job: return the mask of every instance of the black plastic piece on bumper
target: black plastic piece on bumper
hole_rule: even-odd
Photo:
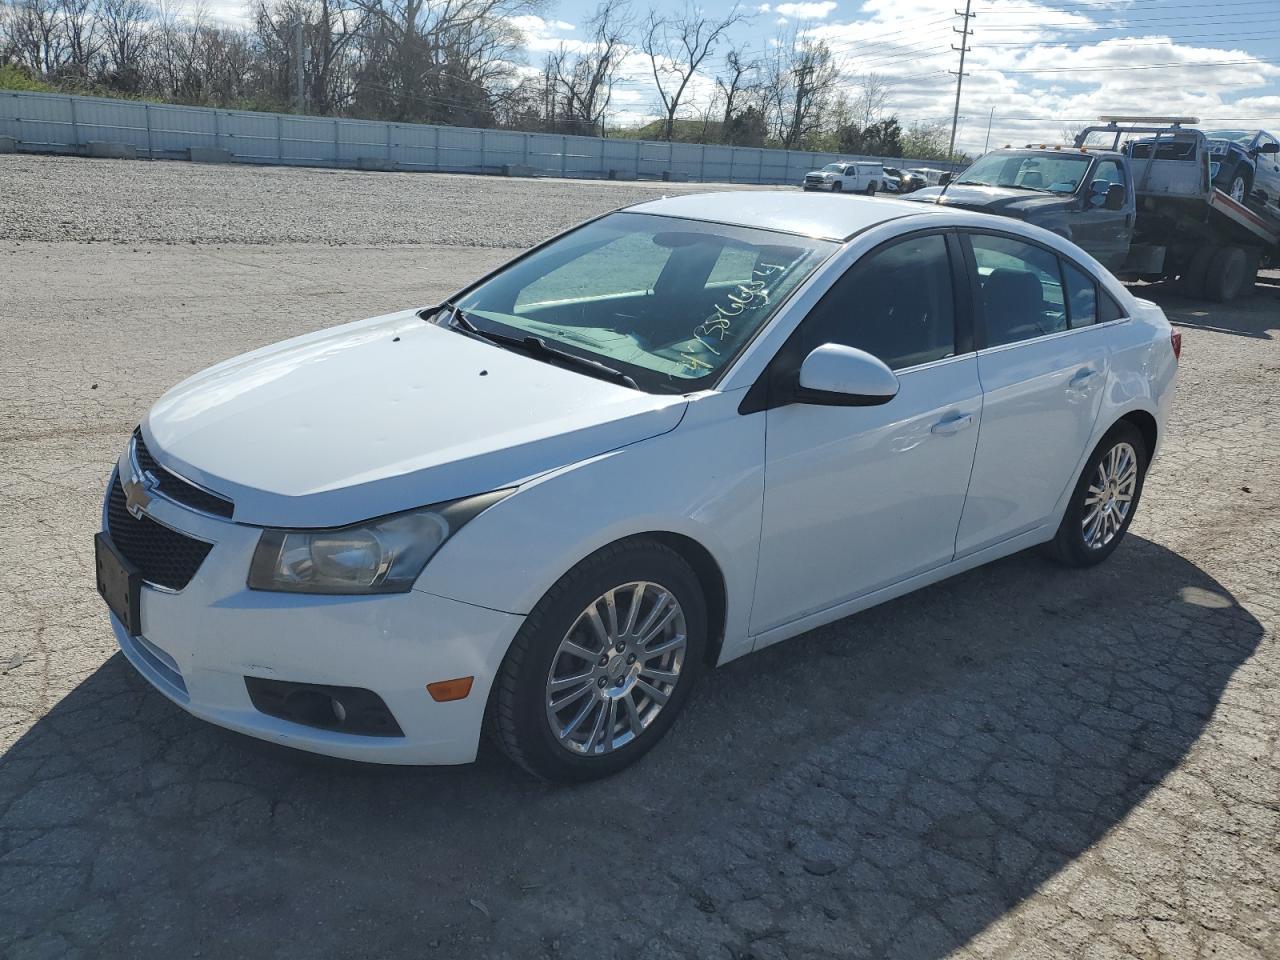
[[[404,737],[403,732],[384,701],[373,691],[361,688],[300,683],[245,676],[245,684],[252,703],[262,713],[307,726],[362,736]]]

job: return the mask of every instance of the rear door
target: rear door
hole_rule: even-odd
[[[1107,325],[1096,323],[1098,293],[1089,275],[1074,264],[1067,264],[1051,249],[1011,235],[974,231],[965,236],[976,304],[977,367],[983,390],[982,424],[969,489],[955,544],[957,558],[1050,523],[1062,492],[1075,480],[1094,428],[1111,364]]]

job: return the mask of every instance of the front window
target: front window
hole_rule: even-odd
[[[837,163],[830,163],[821,168],[822,172],[826,172],[840,174],[844,172],[844,165]]]
[[[956,183],[1067,194],[1074,193],[1086,176],[1092,159],[1086,155],[1075,153],[1055,153],[1030,152],[1026,153],[991,153],[978,160],[957,179]]]
[[[796,287],[837,248],[831,242],[761,230],[636,213],[615,213],[579,228],[504,269],[460,298],[457,305],[482,333],[538,337],[554,348],[622,371],[648,392],[685,393],[708,387]],[[449,320],[449,311],[441,311],[439,323]]]

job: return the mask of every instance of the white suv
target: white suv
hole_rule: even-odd
[[[819,170],[807,173],[802,186],[804,190],[826,190],[834,192],[857,192],[872,195],[885,184],[884,168],[879,162],[859,161],[846,163],[829,163]]]

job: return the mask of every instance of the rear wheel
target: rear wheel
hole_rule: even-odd
[[[1136,511],[1142,490],[1149,455],[1142,434],[1130,423],[1121,420],[1105,437],[1088,460],[1072,494],[1055,538],[1047,546],[1050,554],[1067,566],[1085,567],[1100,563],[1116,549],[1126,533]]]
[[[1233,246],[1220,248],[1213,256],[1205,276],[1204,295],[1210,300],[1223,303],[1233,301],[1244,291],[1247,280],[1252,282],[1249,272],[1249,259],[1244,249]]]
[[[498,742],[511,759],[539,778],[581,782],[609,775],[633,763],[659,741],[680,711],[704,662],[707,625],[706,604],[696,574],[678,554],[654,540],[636,539],[606,547],[579,563],[551,588],[526,619],[498,673],[490,718]]]
[[[1177,289],[1179,294],[1190,299],[1199,299],[1204,296],[1206,277],[1211,263],[1220,248],[1215,246],[1206,246],[1196,250],[1188,263],[1179,274]]]
[[[877,190],[877,185],[876,181],[872,180],[868,184],[866,188],[866,194],[869,196],[874,196]]]

